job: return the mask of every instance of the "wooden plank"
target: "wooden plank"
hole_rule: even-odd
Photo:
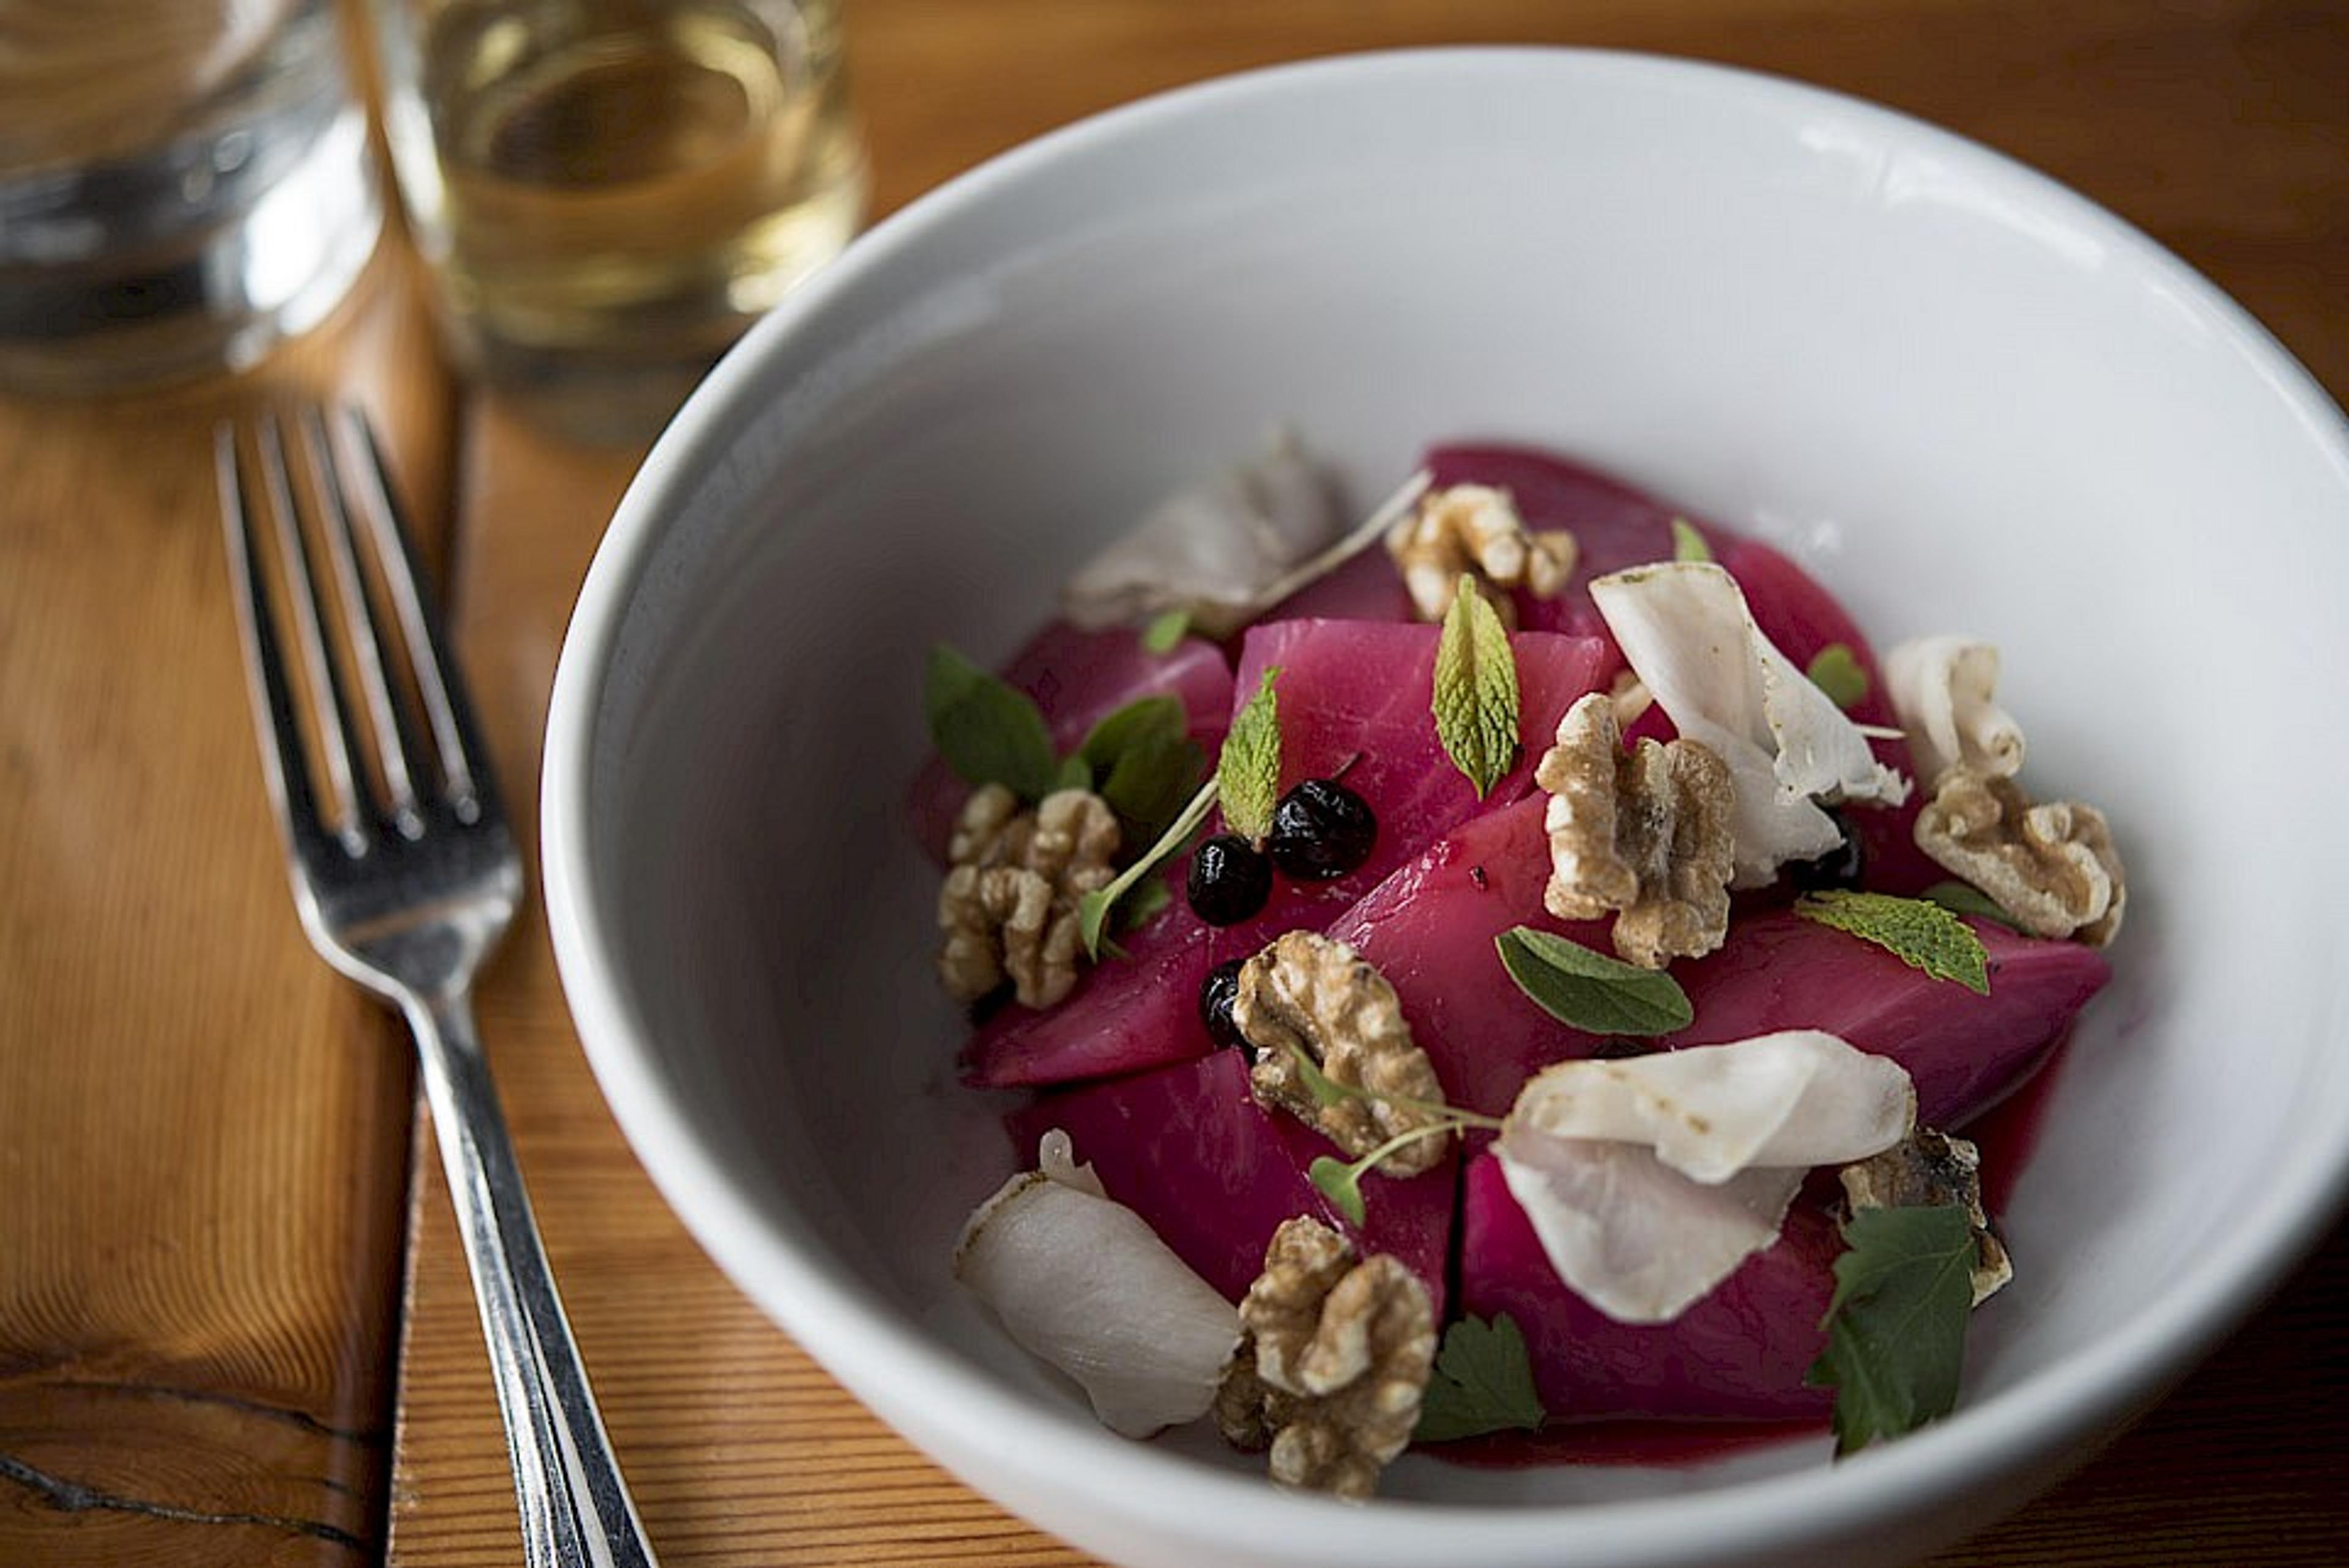
[[[409,474],[439,500],[451,400],[426,338],[404,255],[388,249],[324,332],[248,377],[138,397],[51,405],[0,399],[0,1563],[45,1564],[354,1564],[378,1554],[390,1431],[391,1354],[412,1091],[405,1036],[314,954],[298,930],[258,765],[227,588],[212,464],[213,423],[227,410],[288,388],[332,387],[374,408]]]

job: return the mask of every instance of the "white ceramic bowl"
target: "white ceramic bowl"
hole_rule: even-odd
[[[2313,1239],[2349,1165],[2349,965],[2341,961],[2343,740],[2325,707],[2348,687],[2349,436],[2338,409],[2254,322],[2183,264],[2095,205],[1982,149],[1874,108],[1779,81],[1652,58],[1550,50],[1370,56],[1246,76],[1145,102],[1043,139],[908,208],[759,327],[687,407],[627,495],[586,584],[555,685],[545,784],[545,861],[557,955],[585,1046],[624,1130],[675,1209],[740,1285],[882,1416],[983,1491],[1088,1549],[1133,1565],[1876,1563],[1920,1556],[2020,1501],[2164,1391]],[[931,878],[897,820],[902,787],[921,757],[920,654],[936,637],[994,656],[1048,613],[1057,575],[1167,490],[1212,469],[1287,419],[1339,463],[1362,498],[1382,494],[1430,439],[1474,433],[1551,443],[1793,550],[1882,638],[1961,627],[2000,643],[2038,789],[2100,801],[2124,838],[2135,881],[2115,982],[2081,1026],[2011,1218],[2019,1281],[1976,1325],[1962,1408],[1946,1423],[1835,1467],[1809,1444],[1697,1470],[1468,1470],[1407,1455],[1369,1508],[1282,1494],[1211,1441],[1124,1442],[997,1335],[947,1279],[954,1226],[1010,1166],[991,1105],[953,1083],[957,1020],[929,978]]]

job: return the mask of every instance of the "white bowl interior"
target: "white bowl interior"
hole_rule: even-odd
[[[1754,1561],[1872,1521],[1876,1539],[1838,1562],[1899,1558],[1973,1522],[1961,1493],[2020,1496],[2026,1471],[2141,1402],[2271,1277],[2340,1187],[2349,1121],[2334,782],[2344,748],[2322,704],[2342,689],[2349,450],[2338,413],[2240,312],[2125,225],[2008,162],[1881,111],[1787,85],[1671,62],[1548,51],[1371,57],[1242,79],[1129,110],[1015,155],[881,229],[731,358],[648,464],[597,562],[564,658],[550,744],[547,846],[560,955],[588,1048],[647,1163],[722,1264],[870,1401],[992,1491],[1091,1545],[1138,1563],[1226,1562],[1429,1562],[1427,1528],[1493,1562],[1677,1562],[1733,1517]],[[1403,1500],[1599,1504],[1673,1492],[1677,1507],[1593,1509],[1546,1542],[1503,1514],[1330,1510],[1247,1480],[1260,1462],[1185,1440],[1140,1449],[1092,1430],[1074,1395],[1002,1341],[947,1276],[955,1226],[1012,1165],[994,1102],[955,1085],[957,1019],[929,977],[933,877],[900,826],[902,789],[921,758],[920,658],[941,637],[989,659],[1050,612],[1057,575],[1165,492],[1247,451],[1284,421],[1335,462],[1360,499],[1382,495],[1432,439],[1480,435],[1547,443],[1784,545],[1842,595],[1880,646],[1916,632],[1968,629],[2000,644],[2036,792],[2095,799],[2112,818],[2133,873],[2116,981],[2079,1027],[2009,1219],[2018,1281],[1976,1324],[1966,1407],[1943,1427],[1831,1474],[1810,1444],[1677,1473],[1625,1469],[1480,1471],[1407,1459],[1389,1490]],[[1071,1498],[1046,1474],[1045,1450],[1167,1501]]]

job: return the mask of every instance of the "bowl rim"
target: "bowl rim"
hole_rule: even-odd
[[[1187,1461],[1024,1398],[899,1318],[875,1291],[828,1269],[811,1231],[774,1221],[699,1141],[623,985],[623,954],[602,919],[586,796],[604,685],[639,577],[663,535],[663,519],[722,455],[766,366],[865,273],[961,214],[1046,175],[1061,160],[1259,98],[1354,90],[1364,77],[1596,71],[1832,115],[1881,140],[1929,150],[2007,188],[2045,218],[2087,231],[2190,300],[2225,333],[2349,479],[2349,419],[2282,342],[2230,295],[2134,225],[2058,181],[1987,146],[1885,106],[1780,76],[1671,56],[1545,45],[1366,50],[1270,66],[1175,88],[1061,126],[953,178],[877,224],[752,328],[688,401],[629,484],[591,565],[564,639],[549,707],[541,790],[543,879],[557,969],[585,1054],[623,1133],[672,1211],[733,1284],[866,1404],[935,1458],[987,1449],[1001,1471],[968,1483],[1060,1530],[1081,1522],[1043,1504],[1079,1473],[1119,1512],[1171,1539],[1276,1544],[1306,1538],[1332,1561],[1415,1568],[1433,1553],[1485,1564],[1663,1563],[1802,1544],[1890,1524],[1973,1491],[2004,1483],[2017,1501],[2061,1477],[2060,1455],[2081,1459],[2181,1379],[2309,1251],[2349,1196],[2349,1105],[2332,1106],[2339,1138],[2302,1150],[2179,1287],[2150,1304],[2118,1333],[1902,1440],[1840,1461],[1658,1499],[1484,1507],[1396,1500],[1350,1508]]]

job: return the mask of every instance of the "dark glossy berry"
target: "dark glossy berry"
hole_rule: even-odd
[[[1203,921],[1215,926],[1228,926],[1251,918],[1265,907],[1272,888],[1272,867],[1265,855],[1238,835],[1222,834],[1205,841],[1194,853],[1186,879],[1186,896],[1192,911]]]
[[[1839,845],[1815,859],[1787,863],[1786,873],[1790,885],[1799,891],[1859,888],[1866,870],[1865,845],[1844,813],[1829,808],[1827,813],[1843,835]]]
[[[1209,1037],[1218,1047],[1241,1049],[1252,1057],[1254,1054],[1233,1018],[1233,1006],[1238,991],[1238,977],[1246,959],[1233,959],[1213,968],[1203,982],[1198,1000],[1199,1016]]]
[[[1266,850],[1273,863],[1286,875],[1299,880],[1326,880],[1341,876],[1360,867],[1370,856],[1376,838],[1377,823],[1370,807],[1357,793],[1333,779],[1317,779],[1302,781],[1282,796],[1276,808]]]

